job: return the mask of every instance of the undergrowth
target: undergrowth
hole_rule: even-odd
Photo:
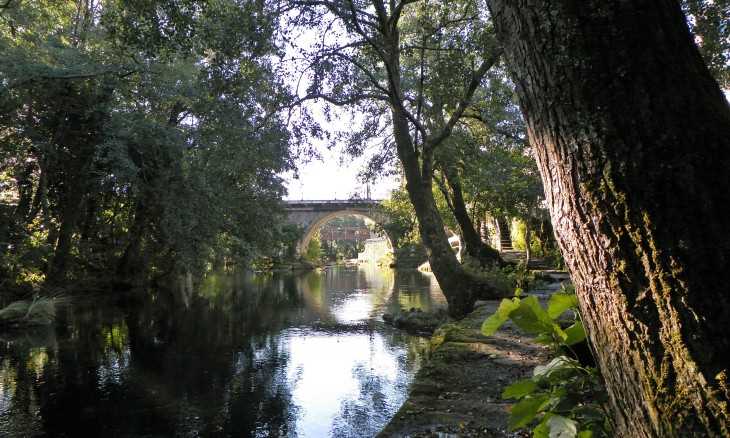
[[[544,309],[535,296],[521,297],[519,293],[513,299],[504,299],[496,312],[485,320],[482,326],[482,333],[490,336],[509,319],[522,330],[536,337],[537,342],[551,347],[555,356],[548,364],[535,367],[531,377],[514,382],[503,391],[502,398],[517,400],[510,413],[509,426],[511,430],[531,426],[533,438],[586,438],[611,436],[611,425],[605,409],[607,397],[601,376],[590,355],[581,354],[580,349],[591,351],[578,309],[578,302],[573,290],[564,288],[551,296]]]

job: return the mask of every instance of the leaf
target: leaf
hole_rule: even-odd
[[[529,379],[524,379],[516,382],[512,384],[505,388],[502,394],[502,398],[509,399],[516,399],[521,398],[533,392],[537,388],[537,384],[533,380]]]
[[[510,431],[524,426],[531,422],[549,400],[549,396],[545,395],[540,395],[538,396],[525,398],[513,406],[510,413],[509,424]]]
[[[547,307],[547,313],[551,319],[556,319],[568,309],[578,309],[578,302],[576,294],[566,293],[554,293],[550,298]]]
[[[545,377],[549,378],[551,374],[564,369],[569,368],[573,368],[576,362],[565,356],[560,356],[551,360],[548,364],[544,365],[539,365],[534,368],[533,373],[533,377]]]
[[[511,312],[510,317],[519,328],[531,334],[550,333],[554,332],[556,327],[560,330],[540,305],[536,296],[530,296],[520,301],[518,308]]]
[[[500,326],[510,318],[511,313],[518,308],[519,308],[521,299],[515,298],[511,300],[507,299],[503,299],[497,311],[486,319],[482,324],[481,331],[485,336],[492,336]]]
[[[578,438],[592,438],[593,436],[593,431],[591,430],[583,430],[578,433]]]
[[[543,417],[539,424],[532,430],[532,438],[549,438],[549,427],[547,423],[549,419],[554,414],[547,412]]]
[[[548,419],[547,424],[550,430],[549,434],[549,438],[575,438],[577,435],[577,424],[575,421],[559,415],[553,415]]]
[[[586,339],[586,333],[583,325],[581,321],[577,321],[572,325],[563,331],[567,336],[564,341],[565,344],[569,346],[579,343]]]

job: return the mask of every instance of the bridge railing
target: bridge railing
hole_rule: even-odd
[[[283,202],[286,204],[348,204],[346,203],[355,204],[379,204],[384,200],[378,199],[348,199],[338,200],[334,200],[284,200]]]

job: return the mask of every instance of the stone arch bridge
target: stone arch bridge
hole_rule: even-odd
[[[380,205],[381,200],[363,199],[352,199],[348,200],[305,200],[297,201],[289,200],[284,202],[288,222],[300,226],[304,229],[304,234],[297,244],[297,254],[303,254],[312,238],[321,227],[332,219],[348,215],[355,215],[365,217],[382,226],[389,222],[389,218]],[[394,249],[390,238],[386,236],[391,249]]]

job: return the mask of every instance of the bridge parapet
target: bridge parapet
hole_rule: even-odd
[[[288,200],[284,201],[284,206],[286,211],[295,210],[310,210],[327,211],[351,209],[366,209],[379,207],[382,200],[362,199],[353,199],[351,200]]]
[[[300,255],[306,248],[311,238],[323,224],[337,217],[349,215],[356,215],[363,216],[381,225],[388,222],[388,217],[380,209],[381,200],[367,199],[350,199],[348,200],[290,200],[284,201],[284,208],[287,214],[288,222],[303,227],[305,231],[303,236],[297,246],[297,251]]]

